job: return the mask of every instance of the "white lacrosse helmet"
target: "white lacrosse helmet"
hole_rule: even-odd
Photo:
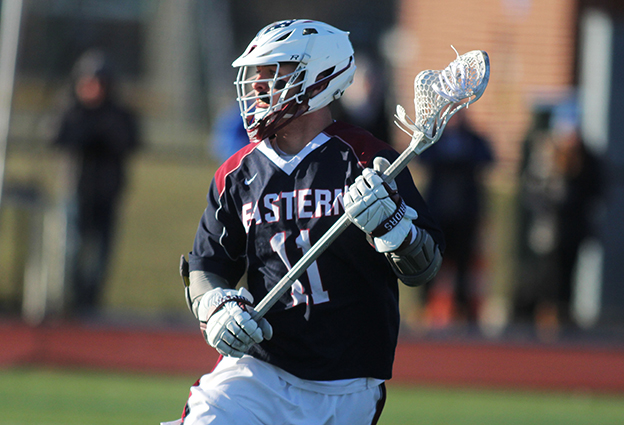
[[[232,63],[232,67],[239,68],[236,83],[238,100],[243,121],[251,141],[260,141],[274,134],[294,119],[302,115],[319,109],[338,99],[352,82],[355,69],[353,48],[348,37],[348,33],[327,24],[318,21],[298,19],[275,22],[260,30],[241,56]],[[256,74],[256,66],[267,66],[276,65],[275,77],[267,80],[259,80]],[[280,63],[296,63],[295,71],[285,76],[278,76]],[[253,83],[264,82],[270,87],[270,93],[256,93],[253,89]],[[327,83],[326,88],[312,97],[311,92]],[[256,108],[257,100],[269,104],[267,108]]]

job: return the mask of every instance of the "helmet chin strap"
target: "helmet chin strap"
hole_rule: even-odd
[[[292,100],[274,115],[260,121],[259,125],[251,129],[247,130],[250,141],[255,142],[259,142],[265,139],[265,138],[274,136],[277,132],[289,124],[293,120],[301,116],[309,109],[308,104],[308,95],[304,95],[304,100],[299,104],[296,99]]]

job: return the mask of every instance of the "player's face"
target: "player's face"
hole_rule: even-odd
[[[106,96],[105,87],[103,83],[99,78],[92,76],[84,76],[78,80],[75,86],[75,92],[80,103],[89,108],[95,108],[102,104]]]
[[[268,108],[270,105],[271,96],[273,101],[272,104],[276,104],[278,99],[290,76],[295,70],[297,65],[294,63],[281,63],[278,70],[277,65],[256,66],[256,81],[251,85],[258,98],[256,102],[256,108]],[[277,72],[277,80],[275,78]],[[287,97],[291,95],[289,93]]]

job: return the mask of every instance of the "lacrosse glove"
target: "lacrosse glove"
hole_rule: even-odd
[[[417,212],[406,204],[397,192],[397,187],[394,180],[388,183],[384,182],[381,175],[390,165],[389,161],[382,157],[376,157],[373,162],[373,169],[366,168],[350,187],[344,197],[345,212],[349,219],[372,238],[373,245],[378,252],[392,252],[399,248],[403,243],[413,227],[412,220],[418,217]]]
[[[198,317],[200,321],[200,327],[208,344],[215,348],[219,353],[225,356],[242,357],[252,345],[259,343],[266,339],[271,339],[273,332],[271,325],[263,318],[257,321],[253,318],[256,313],[252,307],[253,297],[246,288],[242,288],[238,291],[230,289],[215,288],[204,294],[198,308]]]

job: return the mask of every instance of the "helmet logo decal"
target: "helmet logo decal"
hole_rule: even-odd
[[[293,19],[291,20],[287,20],[278,22],[271,26],[265,30],[264,34],[266,34],[277,29],[284,28],[285,28],[289,26],[297,20]]]

